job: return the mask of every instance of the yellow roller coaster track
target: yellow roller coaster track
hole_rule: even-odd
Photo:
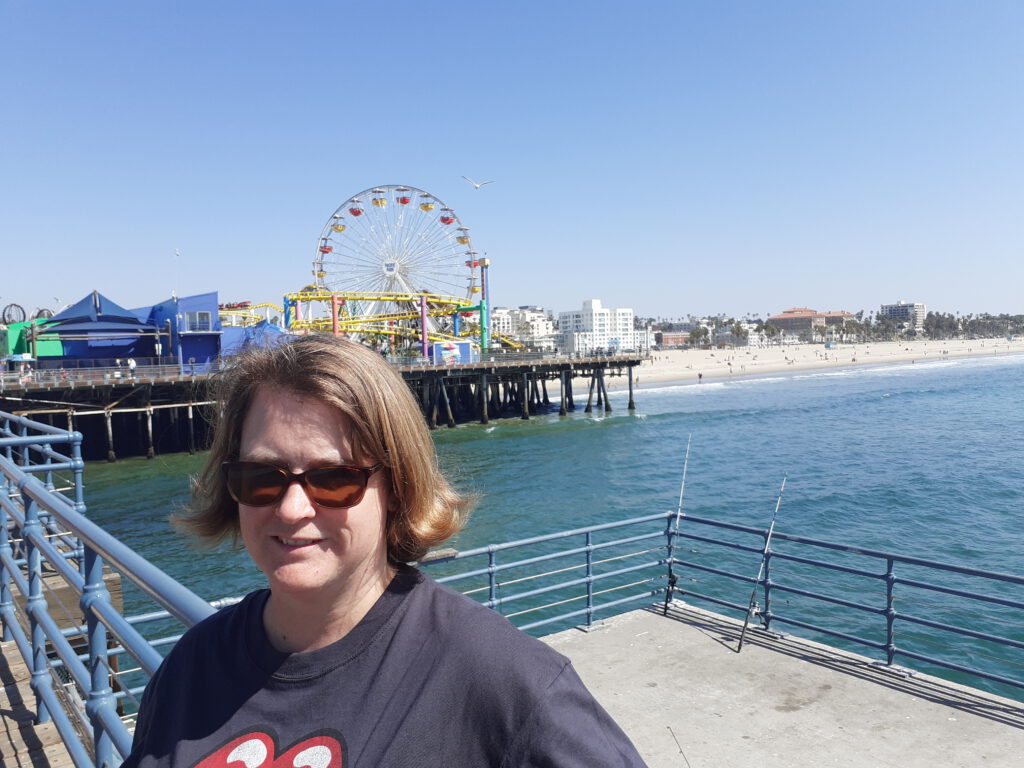
[[[436,294],[416,293],[388,293],[354,292],[304,291],[286,294],[285,298],[297,301],[330,301],[334,296],[345,301],[375,301],[395,303],[409,302],[418,304],[422,298],[426,298],[428,305],[443,305],[452,307],[467,306],[471,304],[469,299]]]
[[[294,301],[331,301],[334,296],[342,299],[346,305],[351,301],[384,301],[394,303],[408,302],[418,304],[424,296],[427,300],[427,315],[432,316],[447,316],[463,307],[469,307],[468,299],[435,294],[411,293],[336,292],[322,291],[300,291],[286,294],[285,298]],[[395,336],[418,337],[419,330],[389,324],[396,321],[420,319],[419,309],[363,317],[351,316],[344,305],[339,313],[338,326],[341,331]],[[233,310],[220,310],[221,316],[232,316],[256,322],[264,319],[253,313],[254,309],[271,308],[283,314],[283,307],[267,302]],[[333,320],[329,317],[291,322],[291,330],[311,330],[325,332],[333,330]],[[510,337],[494,334],[491,339],[502,344],[516,348],[523,347],[522,343]],[[429,333],[429,341],[458,341],[466,339],[447,334]]]

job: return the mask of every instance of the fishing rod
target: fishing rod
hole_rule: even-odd
[[[739,641],[737,653],[741,652],[743,645],[745,634],[748,628],[751,615],[758,612],[757,599],[757,589],[761,582],[770,545],[787,478],[784,476],[780,489],[775,509],[764,545],[759,571],[755,580]]]
[[[677,580],[673,570],[675,534],[678,534],[679,524],[682,512],[686,478],[692,436],[692,432],[688,437],[684,461],[679,497],[674,524],[674,534],[669,538],[668,553],[668,582],[663,609],[663,615],[667,615],[667,611]]]

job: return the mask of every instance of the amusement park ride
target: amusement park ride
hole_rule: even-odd
[[[283,315],[284,324],[290,331],[319,331],[352,336],[393,352],[414,347],[426,355],[432,342],[472,342],[484,351],[490,347],[488,292],[488,261],[475,251],[469,231],[450,207],[428,192],[410,186],[388,185],[370,188],[346,200],[328,219],[319,237],[312,265],[313,283],[284,297],[284,306],[266,305],[223,306],[221,314],[246,324],[262,319],[254,310],[271,306]],[[519,346],[509,339],[495,339],[501,343]]]

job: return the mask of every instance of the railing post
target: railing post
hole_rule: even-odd
[[[44,535],[50,529],[52,517],[49,511],[44,508],[38,512]],[[47,491],[52,493],[55,489],[52,470],[47,469],[43,474],[43,481]],[[40,435],[40,449],[46,449],[53,450],[54,437]],[[53,461],[49,453],[43,453],[43,466],[52,465]],[[29,463],[31,463],[31,456],[28,454]]]
[[[12,640],[13,636],[8,626],[8,620],[14,616],[14,605],[11,587],[11,578],[4,563],[0,560],[0,636],[4,642]],[[5,552],[10,551],[7,510],[0,504],[0,551]],[[10,498],[10,481],[4,473],[2,485],[0,485],[0,495],[7,502]]]
[[[71,454],[73,465],[74,491],[74,507],[76,511],[84,515],[87,509],[84,500],[84,487],[83,483],[84,463],[81,457],[81,448],[83,437],[80,432],[71,432]],[[76,535],[75,540],[75,560],[80,572],[85,572],[84,547],[81,540]]]
[[[36,696],[36,724],[49,722],[50,715],[41,692],[52,685],[47,665],[46,650],[46,638],[44,630],[37,620],[36,612],[46,612],[46,604],[43,592],[41,565],[41,554],[31,539],[33,535],[42,536],[42,527],[39,519],[37,503],[24,494],[24,482],[19,485],[25,516],[25,525],[22,532],[24,546],[26,550],[29,588],[29,592],[26,602],[26,611],[29,615],[32,650],[31,686]]]
[[[593,548],[592,531],[586,531],[586,570],[587,602],[586,625],[591,627],[593,620]]]
[[[30,463],[29,459],[30,455],[28,446],[24,445],[20,445],[17,451],[18,455],[18,462],[19,466],[25,466]],[[28,433],[28,423],[22,422],[19,432],[19,436],[23,437],[27,437]]]
[[[764,555],[764,566],[765,566],[763,583],[764,593],[764,608],[762,612],[763,622],[763,626],[765,630],[769,630],[773,615],[771,609],[771,589],[772,585],[771,574],[771,564],[772,552],[770,548],[770,543],[766,540],[766,547]]]
[[[80,604],[86,618],[89,654],[90,688],[85,708],[92,724],[95,764],[99,768],[110,768],[113,764],[113,743],[103,724],[101,712],[113,706],[113,696],[110,681],[107,634],[106,626],[97,619],[94,607],[97,602],[110,602],[110,597],[103,580],[103,561],[92,548],[87,547],[84,554],[85,572],[85,583]]]
[[[894,559],[890,557],[887,560],[887,570],[885,575],[886,587],[886,619],[887,625],[886,644],[885,648],[887,656],[887,664],[892,666],[895,654],[894,629],[896,613],[894,607],[894,587],[895,583],[894,564]]]
[[[497,597],[496,562],[496,552],[491,546],[488,551],[488,568],[489,590],[489,607],[495,610],[498,606]]]

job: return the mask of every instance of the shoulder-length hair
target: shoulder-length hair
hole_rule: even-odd
[[[206,465],[194,483],[191,507],[175,524],[210,545],[239,538],[238,505],[228,493],[221,462],[238,459],[243,422],[258,392],[265,387],[321,401],[336,408],[351,423],[353,449],[360,460],[383,463],[389,476],[393,501],[387,515],[386,532],[388,558],[397,563],[413,562],[460,530],[466,519],[471,499],[455,491],[439,470],[435,449],[419,407],[404,379],[379,354],[362,345],[327,335],[309,335],[266,348],[250,349],[230,359],[212,381],[215,410],[211,447]]]

